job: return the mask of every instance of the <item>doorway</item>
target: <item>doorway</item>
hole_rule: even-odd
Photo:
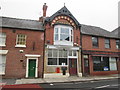
[[[75,58],[70,58],[69,61],[69,72],[71,76],[76,75],[77,75],[77,59]]]

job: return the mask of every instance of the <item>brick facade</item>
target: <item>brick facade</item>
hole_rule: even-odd
[[[38,77],[42,77],[43,75],[43,57],[44,49],[43,51],[44,47],[44,32],[42,31],[27,30],[25,29],[14,29],[6,28],[2,28],[2,32],[6,33],[6,46],[1,48],[3,49],[1,50],[8,50],[8,52],[6,56],[6,61],[5,76],[3,74],[3,78],[25,78],[26,76],[26,70],[27,56],[26,58],[25,54],[37,55],[41,55],[38,59]],[[26,47],[15,47],[16,43],[16,40],[17,34],[25,34],[27,36],[26,41]],[[23,50],[23,53],[20,53],[20,50]]]
[[[114,38],[110,38],[108,37],[110,40],[110,48],[105,48],[105,44],[104,40],[105,41],[104,39],[107,37],[104,37],[97,36],[98,38],[98,47],[94,48],[96,47],[93,47],[92,42],[92,36],[95,36],[93,35],[84,35],[83,33],[82,37],[82,63],[83,61],[82,66],[82,70],[84,75],[85,74],[84,57],[83,57],[84,55],[88,55],[89,56],[88,61],[89,67],[88,67],[89,69],[88,74],[91,75],[103,75],[114,74],[118,74],[120,66],[119,68],[119,61],[120,63],[119,56],[119,49],[116,49],[116,39]],[[93,56],[106,57],[113,57],[117,58],[116,65],[117,63],[117,70],[109,71],[94,71],[93,68],[94,67],[92,58]]]

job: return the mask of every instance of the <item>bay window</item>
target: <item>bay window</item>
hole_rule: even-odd
[[[54,44],[57,45],[57,44],[60,45],[65,45],[63,44],[68,45],[72,45],[73,43],[73,28],[71,26],[57,25],[54,27]]]

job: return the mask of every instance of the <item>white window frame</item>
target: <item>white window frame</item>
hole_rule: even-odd
[[[6,37],[6,33],[2,32],[0,34],[2,34],[2,37],[1,35],[0,40],[4,38],[5,40],[5,42],[2,42],[2,45],[0,42],[0,46],[6,46]]]
[[[14,47],[26,47],[26,37],[28,37],[24,34],[17,34],[16,41],[16,46]],[[25,35],[25,45],[17,44],[18,40],[18,35]]]
[[[0,72],[0,75],[5,75],[6,65],[6,54],[7,56],[8,50],[0,50],[0,55],[5,55],[3,56],[5,56],[5,63],[4,72]],[[1,59],[2,61],[2,57],[0,56],[0,61]],[[0,69],[2,69],[1,66]],[[3,63],[1,61],[0,62]]]
[[[71,26],[59,25],[55,25],[54,30],[54,45],[68,45],[73,46],[74,38],[73,39],[74,34],[73,31],[73,27]],[[60,41],[62,40],[60,40],[61,36],[60,38],[61,32],[61,28],[65,28],[69,29],[69,41],[65,40]],[[55,40],[55,34],[56,36],[55,29],[58,28],[58,40]],[[72,34],[71,32],[72,29]],[[71,39],[71,37],[72,37],[72,38]],[[71,40],[72,40],[72,41],[71,42]]]
[[[48,65],[48,61],[47,60],[47,65],[50,66],[61,66],[63,65],[59,65],[59,58],[65,58],[67,59],[67,65],[64,66],[68,66],[69,62],[69,58],[77,58],[78,54],[77,56],[77,50],[70,50],[72,51],[72,55],[70,57],[69,54],[69,50],[67,50],[67,57],[62,56],[62,57],[59,56],[59,50],[57,49],[50,49],[48,50],[52,50],[52,56],[51,57],[47,56],[49,58],[57,58],[57,65]],[[57,57],[53,57],[53,50],[57,50]],[[73,55],[73,52],[76,51],[76,56]],[[48,54],[47,53],[47,55],[48,55]]]

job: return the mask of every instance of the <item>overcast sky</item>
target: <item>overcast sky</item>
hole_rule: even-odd
[[[65,5],[79,22],[82,24],[90,25],[95,26],[96,26],[100,27],[109,31],[111,31],[118,27],[118,3],[120,0],[0,0],[0,4],[1,8],[0,12],[0,16],[3,16],[17,18],[27,19],[38,20],[41,15],[42,17],[42,7],[44,3],[47,3],[48,7],[47,12],[47,16],[50,16],[63,7],[65,2]]]

